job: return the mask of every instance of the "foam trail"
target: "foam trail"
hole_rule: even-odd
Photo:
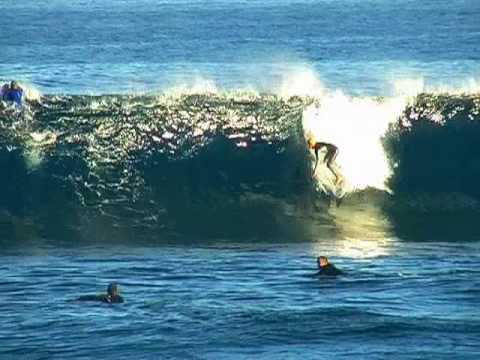
[[[303,113],[303,125],[306,133],[311,132],[317,141],[335,144],[340,150],[336,161],[345,180],[346,191],[360,190],[370,187],[386,190],[385,182],[391,173],[381,141],[382,136],[388,128],[389,123],[397,119],[406,103],[406,98],[402,97],[393,98],[382,102],[367,98],[350,98],[340,92],[336,92],[323,97],[320,105],[313,105],[305,109]]]

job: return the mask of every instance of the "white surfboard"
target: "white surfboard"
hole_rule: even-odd
[[[333,197],[339,199],[343,198],[346,194],[346,189],[344,179],[341,179],[337,184],[335,176],[329,168],[324,164],[319,162],[313,176],[317,184],[317,188],[321,191],[328,195]],[[312,169],[314,166],[316,162],[312,162]],[[337,173],[341,173],[339,170]],[[339,166],[334,166],[337,168]]]

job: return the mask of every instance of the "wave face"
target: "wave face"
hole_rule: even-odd
[[[189,95],[172,97],[86,96],[62,97],[45,96],[40,104],[32,104],[28,116],[10,108],[4,108],[0,115],[1,127],[0,160],[3,171],[0,178],[1,198],[0,207],[17,216],[33,218],[47,229],[57,221],[56,229],[74,228],[91,229],[96,233],[103,227],[126,229],[136,228],[187,232],[191,230],[198,234],[204,224],[209,232],[216,228],[221,236],[223,228],[236,227],[241,232],[246,222],[255,223],[255,212],[268,216],[258,220],[261,226],[275,228],[268,220],[275,221],[274,209],[279,200],[290,200],[309,190],[307,154],[303,142],[300,119],[305,99],[295,98],[285,101],[274,96],[246,96]]]
[[[397,121],[391,124],[384,138],[384,144],[393,172],[388,181],[389,186],[397,196],[414,196],[418,198],[437,196],[446,207],[445,200],[456,194],[458,199],[463,198],[465,202],[475,205],[480,196],[480,189],[478,185],[480,178],[480,150],[478,146],[478,140],[480,136],[480,95],[420,94],[407,106]]]
[[[181,235],[226,237],[289,236],[303,237],[323,231],[329,236],[348,236],[350,230],[357,238],[362,229],[380,227],[367,235],[382,234],[394,227],[404,228],[411,210],[430,211],[478,211],[480,168],[477,143],[480,133],[480,97],[476,95],[444,95],[420,94],[408,102],[403,98],[392,99],[350,98],[337,94],[317,98],[243,94],[135,96],[43,96],[40,102],[32,102],[22,111],[2,104],[0,108],[0,165],[3,170],[0,176],[0,219],[3,239],[39,236],[48,238],[111,239],[116,240],[147,237],[169,238]],[[338,163],[349,187],[341,208],[333,214],[327,197],[315,191],[319,185],[312,180],[312,158],[305,145],[306,131],[314,132],[319,141],[332,142],[339,147]],[[367,216],[357,217],[359,207]],[[352,224],[363,217],[365,222]]]

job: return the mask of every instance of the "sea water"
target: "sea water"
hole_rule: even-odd
[[[478,179],[478,82],[480,78],[480,3],[473,0],[343,0],[253,1],[0,0],[0,80],[17,79],[27,90],[41,93],[40,102],[28,101],[25,113],[3,104],[0,108],[0,245],[0,359],[169,359],[291,358],[362,359],[477,359],[480,355],[479,276]],[[352,191],[338,208],[317,192],[308,175],[310,163],[302,131],[311,130],[339,145],[338,162]],[[117,281],[126,303],[119,305],[73,302],[80,295],[104,292],[108,282]],[[327,255],[345,274],[331,279],[316,276],[316,256]]]

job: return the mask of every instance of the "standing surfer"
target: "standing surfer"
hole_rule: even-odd
[[[342,181],[342,177],[337,171],[333,164],[338,154],[338,148],[334,145],[329,143],[321,142],[316,142],[313,135],[309,135],[307,141],[308,145],[310,149],[314,150],[316,160],[313,172],[315,172],[318,164],[319,158],[318,154],[320,150],[324,148],[326,149],[326,153],[324,157],[324,161],[326,165],[335,177],[335,184],[340,185]]]

